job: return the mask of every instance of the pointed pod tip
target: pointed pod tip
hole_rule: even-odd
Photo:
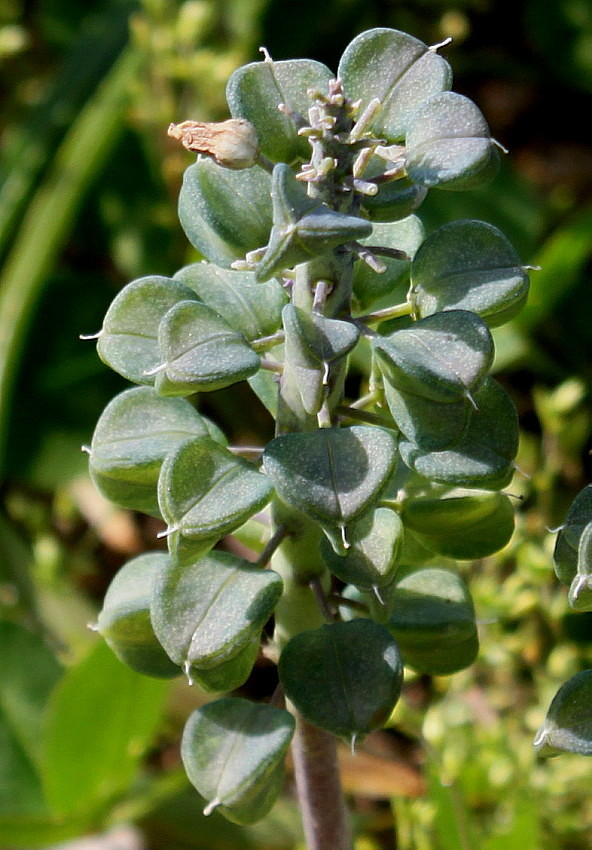
[[[187,680],[189,686],[193,686],[195,683],[193,678],[191,675],[191,662],[187,659],[184,663],[182,668]]]
[[[203,810],[204,816],[208,816],[212,814],[215,809],[221,805],[221,801],[217,798],[209,802]]]

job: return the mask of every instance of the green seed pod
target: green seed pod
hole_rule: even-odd
[[[179,675],[183,672],[169,657],[156,637],[150,620],[150,605],[152,585],[155,576],[169,561],[165,553],[153,552],[139,556],[128,562],[121,568],[112,581],[105,596],[103,606],[98,618],[97,629],[120,660],[137,672],[159,678],[167,678]]]

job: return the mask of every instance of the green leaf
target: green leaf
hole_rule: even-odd
[[[472,391],[478,387],[493,363],[494,347],[491,334],[484,322],[476,314],[466,311],[456,310],[438,313],[413,323],[409,328],[397,331],[386,337],[377,337],[373,343],[373,348],[386,381],[398,389],[439,403],[450,403],[472,398]]]
[[[514,530],[514,511],[509,497],[502,493],[487,491],[468,493],[452,491],[439,498],[411,498],[404,505],[402,515],[405,528],[414,532],[422,544],[438,554],[461,560],[483,558],[496,552],[508,543]]]
[[[527,297],[529,286],[529,278],[514,248],[498,229],[488,223],[472,220],[450,222],[434,231],[419,248],[411,266],[412,297],[421,318],[443,310],[470,310],[478,314],[491,326],[497,326],[506,322],[519,312]]]
[[[158,328],[163,316],[180,301],[196,299],[195,293],[180,282],[161,276],[149,276],[134,281],[126,286],[116,297],[107,311],[97,343],[98,354],[105,363],[128,380],[138,384],[154,384],[154,375],[149,373],[162,363],[158,342]]]
[[[329,569],[337,578],[361,588],[378,590],[382,587],[391,583],[397,569],[404,531],[403,525],[398,514],[387,508],[378,508],[367,513],[349,528],[348,535],[351,546],[345,554],[336,552],[326,537],[321,541],[321,554]]]
[[[121,661],[137,672],[145,675],[166,678],[178,675],[182,672],[179,666],[173,663],[156,637],[150,618],[150,605],[155,577],[166,568],[169,559],[165,553],[151,551],[129,561],[121,567],[109,585],[97,622],[97,629],[112,650]]]
[[[266,251],[256,270],[257,281],[265,281],[284,270],[322,255],[345,243],[357,240],[370,235],[373,226],[367,220],[336,211],[317,200],[312,200],[289,166],[279,162],[274,168],[272,177],[273,225]]]
[[[450,87],[452,80],[452,72],[447,62],[422,42],[402,32],[385,28],[376,28],[367,31],[356,37],[346,49],[339,64],[338,77],[343,81],[345,92],[348,98],[361,101],[361,113],[375,97],[381,102],[382,107],[370,125],[373,134],[390,142],[402,141],[405,137],[411,117],[422,102],[431,96]]]
[[[159,503],[162,514],[169,527],[169,532],[177,531],[194,541],[208,540],[215,536],[219,538],[235,529],[268,502],[272,489],[268,478],[247,461],[234,455],[207,437],[179,445],[176,451],[170,453],[163,463],[158,484]]]
[[[200,391],[218,390],[245,379],[256,372],[260,365],[260,358],[247,342],[242,334],[235,330],[223,319],[207,306],[196,301],[181,301],[168,312],[159,325],[159,344],[162,360],[156,379],[156,390],[163,395],[187,395]]]
[[[354,268],[353,291],[357,309],[361,311],[368,308],[381,298],[385,301],[384,306],[391,306],[398,302],[405,302],[409,285],[410,261],[384,257],[379,257],[386,267],[384,272],[378,273],[372,269],[364,262],[358,261]],[[374,245],[402,251],[412,258],[424,239],[423,225],[417,216],[409,216],[401,220],[384,224],[374,224],[372,235],[360,240],[365,245]]]
[[[448,675],[469,666],[475,660],[478,650],[478,642],[473,603],[467,586],[457,572],[441,567],[423,567],[418,569],[410,568],[397,577],[394,589],[389,592],[390,618],[388,627],[400,647],[405,664],[418,672],[433,675]]]
[[[43,639],[17,624],[6,622],[0,622],[0,742],[1,757],[0,762],[0,821],[5,816],[20,817],[40,816],[47,811],[38,770],[43,727],[46,705],[52,691],[61,677],[62,669]]]
[[[199,157],[195,164],[189,167],[185,172],[179,198],[179,216],[181,224],[190,242],[204,257],[217,265],[227,268],[236,260],[244,257],[246,253],[266,245],[272,225],[272,214],[270,192],[271,182],[268,173],[258,166],[247,169],[236,171],[217,165],[212,159]]]
[[[585,670],[575,675],[560,687],[552,701],[546,717],[533,742],[539,756],[551,756],[563,752],[569,752],[581,755],[592,755],[592,670]]]
[[[209,670],[234,657],[258,638],[265,623],[269,618],[282,592],[282,579],[275,572],[257,567],[228,553],[214,551],[191,565],[180,565],[172,560],[156,577],[152,597],[151,614],[155,633],[171,658],[191,676],[191,668]]]
[[[359,619],[344,623],[332,623],[315,630],[302,632],[291,639],[282,652],[279,664],[279,675],[287,697],[309,722],[338,736],[353,740],[383,726],[388,719],[400,695],[403,671],[402,663],[398,647],[385,627],[369,620]]]
[[[254,823],[270,811],[283,785],[283,760],[294,732],[294,718],[286,711],[267,704],[254,704],[241,699],[231,697],[212,702],[196,710],[190,717],[184,729],[181,750],[184,765],[190,780],[197,790],[209,803],[204,812],[208,814],[217,809],[230,820],[240,824]]]
[[[406,440],[401,441],[399,445],[402,459],[408,467],[426,478],[453,486],[497,490],[507,486],[514,472],[514,460],[518,446],[519,431],[516,411],[512,401],[504,389],[493,378],[488,378],[474,396],[477,409],[472,412],[467,425],[455,445],[443,451],[425,452]]]
[[[200,301],[217,313],[235,330],[240,332],[249,341],[275,333],[281,326],[281,312],[288,299],[287,293],[278,281],[272,280],[265,283],[257,283],[254,273],[223,269],[210,263],[201,262],[189,265],[177,272],[174,277],[195,291]]]
[[[592,485],[587,485],[574,499],[566,517],[564,525],[560,529],[556,542],[553,556],[555,572],[560,581],[569,585],[575,577],[577,570],[579,545],[584,530],[592,520]]]
[[[104,810],[104,806],[126,792],[135,780],[140,760],[152,742],[160,722],[167,686],[164,682],[139,675],[121,663],[101,640],[83,660],[68,670],[53,693],[49,706],[42,754],[44,786],[48,803],[55,814],[66,817],[83,812],[98,814]]]
[[[289,504],[322,523],[343,528],[367,509],[378,499],[381,490],[393,471],[397,460],[396,442],[391,433],[378,427],[355,426],[348,428],[327,428],[308,433],[296,433],[281,435],[268,444],[263,457],[264,468],[281,498]]]
[[[234,72],[228,81],[226,95],[232,116],[246,118],[255,126],[260,140],[261,152],[273,161],[291,163],[298,158],[305,159],[310,158],[310,146],[305,138],[298,135],[298,127],[290,117],[289,113],[307,119],[312,102],[307,93],[310,89],[327,94],[329,83],[335,75],[321,63],[306,59],[274,62],[266,57],[265,61],[247,64]]]
[[[479,184],[493,175],[497,169],[499,156],[491,138],[488,125],[479,109],[471,100],[457,93],[446,91],[431,97],[420,105],[410,119],[406,139],[406,168],[408,176],[413,182],[429,188],[466,189]]]
[[[161,466],[165,456],[187,440],[210,434],[211,426],[187,400],[163,398],[150,387],[136,387],[119,394],[105,408],[95,428],[90,451],[90,472],[97,487],[107,498],[126,508],[159,516],[157,484]]]

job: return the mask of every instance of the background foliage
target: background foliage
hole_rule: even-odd
[[[100,500],[89,482],[81,449],[107,401],[125,385],[78,336],[98,330],[108,303],[125,283],[146,273],[170,274],[195,258],[177,222],[176,201],[182,173],[192,158],[165,136],[169,121],[225,118],[224,85],[235,66],[256,59],[261,44],[277,59],[307,56],[334,66],[352,36],[371,26],[392,26],[432,43],[454,37],[445,54],[455,70],[455,89],[472,97],[487,116],[494,136],[510,150],[497,180],[471,193],[432,193],[421,211],[428,231],[451,218],[475,216],[500,226],[527,264],[536,265],[529,304],[515,321],[496,332],[496,377],[509,389],[518,407],[521,425],[520,471],[512,485],[519,517],[513,541],[496,557],[466,564],[480,623],[481,653],[472,669],[450,678],[409,677],[389,731],[371,736],[355,760],[343,753],[343,779],[355,805],[359,849],[592,848],[589,761],[572,755],[537,763],[531,741],[560,682],[592,663],[592,614],[569,614],[566,592],[552,572],[553,529],[560,524],[573,497],[592,477],[590,458],[592,358],[591,292],[592,216],[592,159],[586,119],[592,86],[592,9],[586,0],[456,0],[326,0],[321,19],[312,0],[87,0],[0,0],[0,462],[2,485],[0,574],[0,845],[9,848],[44,847],[93,832],[110,835],[127,823],[137,847],[189,850],[295,848],[301,838],[289,788],[266,822],[241,830],[215,816],[204,820],[196,793],[188,788],[179,764],[178,739],[184,717],[206,697],[196,689],[146,680],[124,669],[89,630],[112,575],[125,560],[155,542],[156,521],[124,514]],[[245,388],[208,394],[209,409],[233,440],[251,443],[269,438],[270,421]],[[253,697],[265,697],[274,686],[263,661],[246,686]]]

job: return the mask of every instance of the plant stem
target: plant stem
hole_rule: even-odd
[[[352,836],[340,782],[335,737],[329,733],[311,725],[296,712],[296,730],[292,746],[295,776],[301,808],[304,832],[308,850],[352,850]]]
[[[337,760],[337,740],[332,734],[312,726],[302,718],[293,706],[286,705],[296,718],[296,729],[292,745],[296,785],[308,850],[352,850],[348,816],[340,781]],[[325,612],[321,611],[311,585],[317,583],[317,590],[328,591],[328,575],[320,554],[321,529],[316,523],[276,501],[274,505],[274,520],[277,528],[284,528],[289,532],[273,555],[271,563],[274,570],[280,574],[284,582],[284,592],[275,612],[275,639],[280,651],[292,637],[303,631],[321,627],[326,621]]]

